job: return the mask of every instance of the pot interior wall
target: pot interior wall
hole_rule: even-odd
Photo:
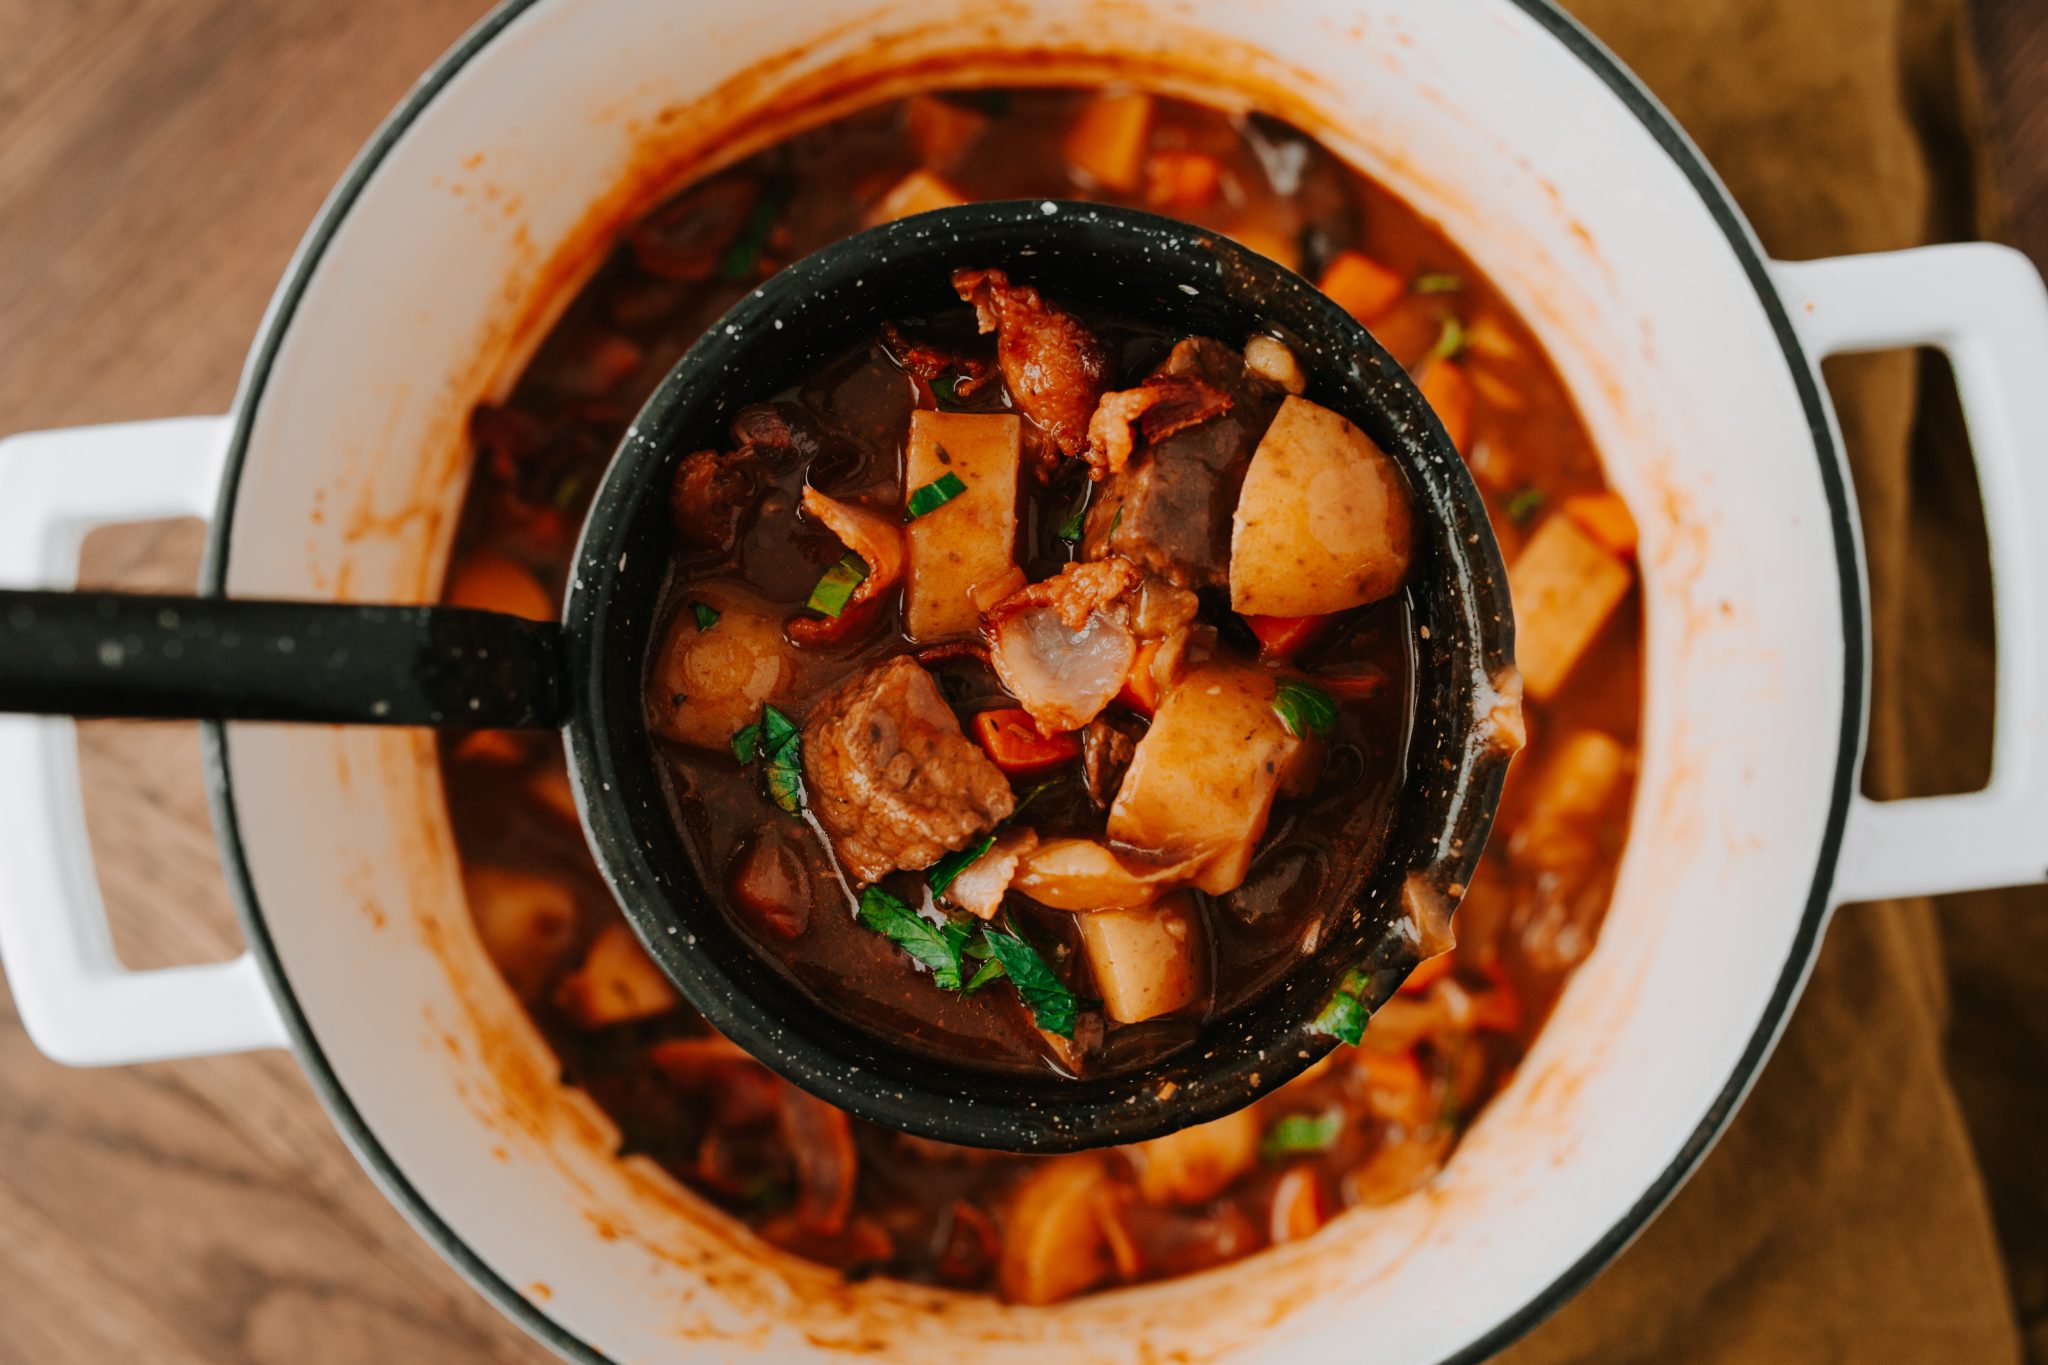
[[[1355,1344],[1367,1323],[1378,1361],[1435,1360],[1512,1318],[1604,1238],[1685,1148],[1762,1026],[1801,929],[1838,766],[1843,696],[1842,560],[1806,415],[1754,287],[1689,181],[1621,99],[1512,0],[1118,3],[1024,0],[993,10],[940,1],[760,0],[749,6],[541,0],[498,30],[397,134],[315,254],[273,361],[249,376],[254,417],[230,526],[225,581],[232,592],[368,599],[432,596],[461,492],[463,413],[502,381],[569,280],[553,262],[650,190],[649,174],[697,145],[735,151],[773,125],[753,112],[894,70],[900,86],[942,69],[985,82],[1084,78],[1118,52],[1150,83],[1207,98],[1278,105],[1441,222],[1527,313],[1577,393],[1614,479],[1642,522],[1650,703],[1633,839],[1604,936],[1521,1073],[1431,1191],[1389,1209],[1355,1213],[1313,1240],[1216,1275],[1025,1313],[878,1281],[856,1286],[767,1252],[640,1163],[615,1163],[602,1117],[555,1084],[555,1066],[470,933],[428,737],[243,726],[228,737],[231,811],[281,974],[376,1159],[529,1317],[618,1360],[675,1358],[690,1341],[771,1360],[856,1347],[892,1360],[951,1359],[966,1344],[988,1361],[1124,1357],[1132,1340],[1191,1359]]]

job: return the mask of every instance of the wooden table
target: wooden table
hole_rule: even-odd
[[[267,297],[298,236],[356,148],[417,75],[485,8],[478,0],[360,0],[343,5],[222,0],[0,0],[0,431],[224,410]],[[0,993],[0,1364],[102,1365],[106,1362],[433,1362],[540,1361],[550,1358],[465,1287],[381,1197],[345,1151],[289,1056],[265,1055],[96,1072],[71,1072],[40,1058]],[[230,956],[240,940],[219,874],[191,726],[99,722],[82,729],[93,840],[123,957],[138,968]],[[2040,0],[1978,0],[2022,244],[2048,261],[2048,15]],[[196,523],[103,532],[88,546],[87,576],[104,583],[172,589],[192,583],[202,538]]]

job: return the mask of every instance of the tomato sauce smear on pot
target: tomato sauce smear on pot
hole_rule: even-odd
[[[556,739],[488,732],[444,742],[447,790],[478,934],[578,1085],[615,1120],[623,1151],[646,1155],[777,1245],[855,1276],[885,1275],[1036,1303],[1193,1272],[1313,1234],[1344,1208],[1395,1202],[1426,1184],[1525,1053],[1565,980],[1592,948],[1612,889],[1634,784],[1642,667],[1634,528],[1553,368],[1526,327],[1461,252],[1396,199],[1288,125],[1130,90],[1018,89],[927,93],[866,108],[799,134],[684,189],[627,228],[542,344],[506,402],[471,414],[476,467],[446,591],[450,602],[552,617],[592,488],[635,411],[706,326],[776,268],[865,225],[947,204],[1016,196],[1090,199],[1148,208],[1216,229],[1304,274],[1361,320],[1417,379],[1482,488],[1511,570],[1531,736],[1456,924],[1457,948],[1427,961],[1350,1046],[1244,1112],[1146,1144],[1079,1156],[1031,1158],[949,1147],[868,1126],[790,1086],[705,1028],[643,953],[588,859]],[[888,934],[846,912],[815,832],[778,811],[777,724],[750,705],[743,716],[695,716],[672,735],[678,820],[746,934],[817,994],[852,970],[897,986],[853,1009],[929,1050],[1008,1067],[1128,1066],[1176,1043],[1174,1014],[1077,1051],[1013,996],[938,989]],[[1373,819],[1400,771],[1407,620],[1397,597],[1331,621],[1204,610],[1231,650],[1330,677],[1356,676],[1314,795],[1280,802],[1240,887],[1198,907],[1242,999],[1297,953],[1320,867],[1319,818]],[[865,468],[876,441],[810,451],[800,476],[749,490],[774,508],[699,529],[718,550],[670,601],[670,630],[727,634],[734,662],[757,643],[823,684],[886,652],[874,643],[790,640],[860,627],[860,580],[830,574],[851,550],[844,533],[802,505],[804,484],[911,495],[898,469]],[[919,660],[1045,836],[1091,822],[1091,771],[1129,759],[1112,734],[1067,746],[1013,720],[970,639],[938,630],[944,641]],[[975,353],[941,324],[935,335],[898,334],[842,361],[815,393],[780,396],[846,426],[901,427],[917,412],[1006,412],[964,373],[915,352]],[[1072,551],[1051,511],[1089,482],[1047,458],[1053,481],[1021,502],[1015,552],[1024,580],[1047,579]],[[1071,981],[1085,947],[1028,904],[1003,925]],[[1101,330],[1126,372],[1155,359],[1168,340],[1110,321]],[[1140,680],[1100,713],[1140,734],[1152,697]],[[693,471],[700,522],[738,471],[709,460]],[[931,879],[902,871],[877,883],[914,914]],[[1019,460],[1036,460],[1057,433],[1027,420]],[[735,439],[814,439],[764,427]]]

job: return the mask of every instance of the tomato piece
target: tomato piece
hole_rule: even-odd
[[[1007,776],[1033,775],[1078,760],[1081,750],[1080,736],[1070,731],[1047,736],[1040,734],[1028,712],[1021,708],[1006,708],[978,713],[972,718],[976,737],[991,758]]]
[[[1331,618],[1326,615],[1304,616],[1277,616],[1251,615],[1244,618],[1260,642],[1260,654],[1263,659],[1286,660],[1305,648],[1320,634]]]

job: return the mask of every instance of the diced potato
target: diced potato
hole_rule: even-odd
[[[490,551],[478,551],[464,557],[455,567],[445,596],[453,606],[496,612],[537,620],[552,621],[558,616],[551,596],[532,572],[509,557]]]
[[[1451,360],[1435,360],[1428,364],[1418,381],[1418,386],[1425,400],[1436,414],[1453,446],[1462,453],[1467,449],[1471,434],[1472,391],[1469,380],[1462,366]]]
[[[1099,1215],[1100,1195],[1111,1184],[1104,1161],[1095,1154],[1059,1157],[1038,1167],[1018,1186],[1006,1223],[997,1278],[1006,1296],[1016,1304],[1045,1305],[1067,1299],[1099,1284],[1111,1270]]]
[[[578,909],[574,893],[560,881],[534,873],[478,864],[465,871],[464,884],[470,911],[485,949],[518,996],[529,1001],[536,999],[566,962],[576,936]]]
[[[1329,261],[1316,287],[1360,322],[1369,324],[1386,313],[1406,292],[1406,281],[1398,274],[1359,252],[1348,250],[1340,252]]]
[[[1562,501],[1561,510],[1591,536],[1619,557],[1631,557],[1636,553],[1638,534],[1634,518],[1620,496],[1610,491],[1572,495]]]
[[[1244,353],[1247,370],[1278,385],[1289,394],[1300,394],[1306,389],[1306,377],[1294,352],[1287,344],[1271,336],[1256,333],[1247,340]]]
[[[1174,892],[1149,906],[1084,913],[1077,920],[1082,945],[1109,1017],[1120,1023],[1134,1023],[1172,1012],[1192,1002],[1203,988],[1198,923],[1188,895]]]
[[[1150,728],[1139,743],[1110,812],[1106,831],[1111,841],[1150,853],[1165,862],[1198,857],[1202,860],[1191,882],[1210,894],[1222,894],[1242,884],[1253,849],[1263,834],[1285,765],[1299,743],[1273,711],[1274,679],[1262,670],[1220,663],[1197,665],[1164,696]]]
[[[1409,493],[1399,470],[1368,436],[1336,413],[1299,397],[1287,398],[1253,454],[1234,515],[1229,573],[1232,609],[1244,615],[1324,616],[1378,600],[1395,591],[1408,570],[1413,530]]]
[[[763,704],[776,696],[790,674],[789,649],[776,616],[755,596],[731,585],[707,584],[691,587],[689,601],[703,603],[721,613],[710,629],[700,629],[687,603],[674,613],[653,666],[650,690],[650,722],[659,733],[695,747],[729,751],[732,734],[757,720]]]
[[[919,410],[912,413],[906,450],[905,497],[950,473],[959,478],[967,491],[907,524],[908,568],[905,615],[907,633],[917,642],[976,631],[981,619],[973,599],[974,588],[1013,574],[1021,423],[1016,415]]]
[[[1509,839],[1508,850],[1515,862],[1525,867],[1562,869],[1583,863],[1599,851],[1591,825],[1617,795],[1633,767],[1633,755],[1629,748],[1605,733],[1591,729],[1574,732],[1554,752],[1541,769],[1525,806],[1528,813]]]
[[[1466,376],[1478,397],[1497,410],[1508,412],[1521,412],[1526,406],[1526,399],[1522,391],[1507,380],[1482,366],[1468,366]]]
[[[1542,522],[1509,568],[1509,585],[1516,615],[1517,659],[1528,697],[1539,702],[1550,700],[1628,592],[1633,577],[1628,565],[1602,544],[1587,535],[1571,517],[1553,514]]]
[[[1328,1205],[1321,1178],[1313,1166],[1304,1163],[1296,1165],[1285,1172],[1275,1186],[1270,1207],[1269,1236],[1275,1245],[1302,1240],[1318,1231],[1329,1218]]]
[[[1447,1124],[1407,1137],[1388,1137],[1366,1161],[1349,1173],[1345,1181],[1352,1203],[1372,1208],[1393,1203],[1426,1185],[1442,1169],[1456,1135]]]
[[[1504,322],[1496,314],[1484,313],[1465,326],[1463,342],[1464,349],[1473,355],[1503,364],[1512,364],[1521,358],[1523,349],[1513,336]]]
[[[1202,1204],[1216,1197],[1257,1162],[1261,1131],[1256,1113],[1247,1107],[1214,1121],[1189,1127],[1127,1149],[1137,1168],[1139,1190],[1145,1199],[1156,1204]]]
[[[562,981],[555,995],[556,1003],[584,1028],[593,1029],[654,1016],[675,1007],[680,1002],[673,985],[647,954],[628,925],[615,922],[602,929],[593,941],[580,968]]]
[[[869,225],[878,225],[924,212],[959,206],[967,201],[949,183],[928,171],[919,168],[907,174],[872,206],[867,216]]]
[[[957,101],[920,93],[906,100],[903,112],[905,133],[927,167],[946,169],[985,130],[990,121],[988,115]]]
[[[1140,92],[1099,94],[1088,102],[1068,131],[1063,145],[1066,164],[1094,184],[1123,194],[1136,191],[1142,181],[1152,110],[1151,96]]]

